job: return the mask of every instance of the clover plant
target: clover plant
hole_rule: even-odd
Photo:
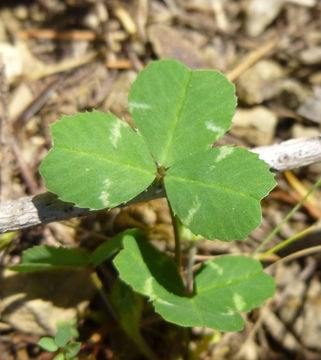
[[[76,319],[72,319],[69,323],[62,323],[58,324],[58,329],[56,335],[53,337],[43,337],[39,340],[38,344],[43,350],[53,353],[59,352],[57,354],[52,360],[68,360],[66,359],[75,360],[79,359],[76,356],[79,352],[81,348],[81,342],[77,342],[72,340],[79,337],[78,330],[74,327],[76,323]]]
[[[54,145],[42,163],[40,169],[48,190],[58,195],[62,200],[73,203],[78,206],[97,210],[123,205],[157,182],[164,190],[175,222],[175,217],[193,233],[212,240],[230,241],[244,238],[261,223],[260,201],[276,185],[268,165],[255,154],[245,149],[232,146],[212,146],[230,128],[236,105],[235,88],[220,72],[211,70],[191,70],[181,63],[171,60],[163,60],[150,63],[139,75],[132,85],[129,97],[129,109],[135,129],[114,115],[95,111],[66,116],[51,126]],[[265,299],[273,295],[275,284],[273,279],[263,272],[260,262],[252,258],[244,256],[225,256],[205,262],[195,276],[193,294],[186,292],[178,267],[169,257],[144,240],[142,235],[135,230],[122,234],[101,246],[85,259],[77,252],[72,266],[97,265],[117,252],[114,262],[121,279],[135,291],[147,296],[153,304],[156,311],[169,321],[184,326],[205,326],[224,331],[240,330],[244,324],[240,313],[261,305]],[[46,248],[48,255],[38,258],[39,270],[57,266],[57,254],[53,254]],[[33,249],[15,270],[34,270],[37,256],[32,256]]]
[[[171,207],[182,223],[195,233],[210,239],[218,238],[223,241],[245,238],[261,221],[260,200],[276,185],[267,164],[258,159],[258,155],[241,148],[229,146],[212,147],[213,143],[220,138],[229,129],[236,105],[234,87],[220,72],[208,70],[191,70],[182,64],[171,60],[154,61],[140,73],[131,88],[129,99],[129,110],[138,131],[133,130],[129,125],[112,114],[106,114],[96,111],[66,116],[51,126],[54,145],[40,166],[40,173],[44,178],[48,190],[57,194],[62,200],[74,203],[80,207],[95,209],[112,208],[127,202],[143,191],[156,179],[161,179]]]

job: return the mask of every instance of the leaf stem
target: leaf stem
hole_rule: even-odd
[[[157,356],[149,346],[139,331],[135,336],[131,336],[131,338],[135,343],[143,355],[145,355],[146,358],[150,360],[158,360],[158,358]],[[128,336],[131,335],[127,333]]]
[[[178,221],[179,221],[176,217],[170,203],[167,198],[168,205],[170,212],[171,217],[173,226],[175,243],[175,261],[178,268],[178,271],[180,271],[182,261],[181,250],[181,245],[179,229],[179,225]]]
[[[298,209],[302,206],[304,202],[312,192],[318,188],[321,184],[321,178],[320,178],[297,204],[283,219],[279,224],[279,225],[275,227],[259,246],[257,248],[252,254],[252,257],[256,255],[259,251],[265,247],[279,230],[280,230],[284,223],[286,223]]]
[[[193,294],[194,288],[194,269],[193,269],[195,262],[195,256],[197,252],[197,248],[194,240],[193,242],[190,242],[189,254],[187,268],[186,281],[186,285],[188,294]]]

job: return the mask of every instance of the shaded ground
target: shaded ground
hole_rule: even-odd
[[[107,112],[111,111],[121,118],[130,121],[127,110],[127,95],[131,84],[140,70],[152,59],[174,58],[193,68],[218,69],[236,83],[239,107],[233,126],[223,142],[247,146],[267,145],[291,138],[320,134],[321,104],[321,4],[316,0],[263,1],[178,0],[82,1],[39,0],[35,1],[2,1],[0,5],[0,54],[5,67],[1,67],[0,99],[1,119],[1,201],[46,191],[37,168],[51,145],[48,125],[64,115],[95,108]],[[321,311],[320,254],[305,255],[270,268],[278,283],[277,295],[262,309],[248,314],[245,330],[239,333],[222,334],[204,329],[190,329],[190,359],[321,359]],[[35,345],[41,335],[54,332],[56,318],[73,318],[77,306],[79,313],[79,327],[84,348],[81,358],[86,359],[91,353],[99,359],[141,359],[136,347],[123,333],[99,295],[88,280],[84,291],[84,274],[69,275],[72,286],[43,277],[28,281],[16,275],[14,280],[2,270],[2,290],[0,334],[1,359],[37,359],[39,350]],[[107,238],[128,227],[150,228],[150,238],[161,249],[173,252],[173,236],[167,207],[163,199],[72,221],[51,224],[13,234],[11,241],[1,252],[2,269],[19,261],[22,250],[36,244],[95,247]],[[289,173],[277,175],[278,186],[263,203],[263,223],[245,242],[221,243],[205,240],[199,243],[196,262],[217,254],[251,252],[282,219],[300,198],[300,189]],[[175,359],[184,353],[184,334],[175,326],[161,321],[147,304],[141,328],[146,340],[160,359]],[[316,191],[312,200],[296,213],[274,238],[272,245],[296,234],[317,221],[320,216],[321,191]],[[320,163],[293,172],[303,188],[309,189],[320,176]],[[282,257],[321,243],[320,232],[316,231],[277,254]],[[114,275],[109,264],[100,271],[101,280],[108,291]],[[45,353],[40,359],[50,359]]]

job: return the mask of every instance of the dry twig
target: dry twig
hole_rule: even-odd
[[[65,220],[74,217],[87,215],[91,210],[78,208],[58,200],[56,196],[50,193],[40,194],[40,195],[25,197],[16,200],[6,201],[0,205],[0,233],[23,229],[33,226],[56,221]],[[320,161],[321,161],[321,135],[316,137],[290,140],[284,142],[280,144],[252,149],[252,151],[258,153],[261,158],[271,165],[273,171],[277,172],[300,167]],[[162,197],[164,195],[156,186],[151,186],[148,190],[140,194],[128,204],[151,200]]]

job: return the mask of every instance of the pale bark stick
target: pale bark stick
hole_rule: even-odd
[[[319,136],[308,138],[291,139],[278,144],[251,149],[251,151],[258,153],[260,158],[270,164],[272,172],[280,172],[297,168],[312,164],[321,161],[321,133]]]
[[[30,196],[4,202],[0,204],[0,233],[23,229],[46,223],[68,219],[79,216],[84,216],[93,212],[87,209],[82,209],[75,207],[71,204],[65,203],[57,199],[55,195],[49,193],[45,193],[34,196]],[[321,161],[321,135],[311,138],[305,138],[289,140],[275,145],[255,148],[250,150],[256,153],[271,166],[271,170],[275,172],[280,172],[312,164]],[[165,196],[162,190],[153,185],[126,205],[158,198]]]

